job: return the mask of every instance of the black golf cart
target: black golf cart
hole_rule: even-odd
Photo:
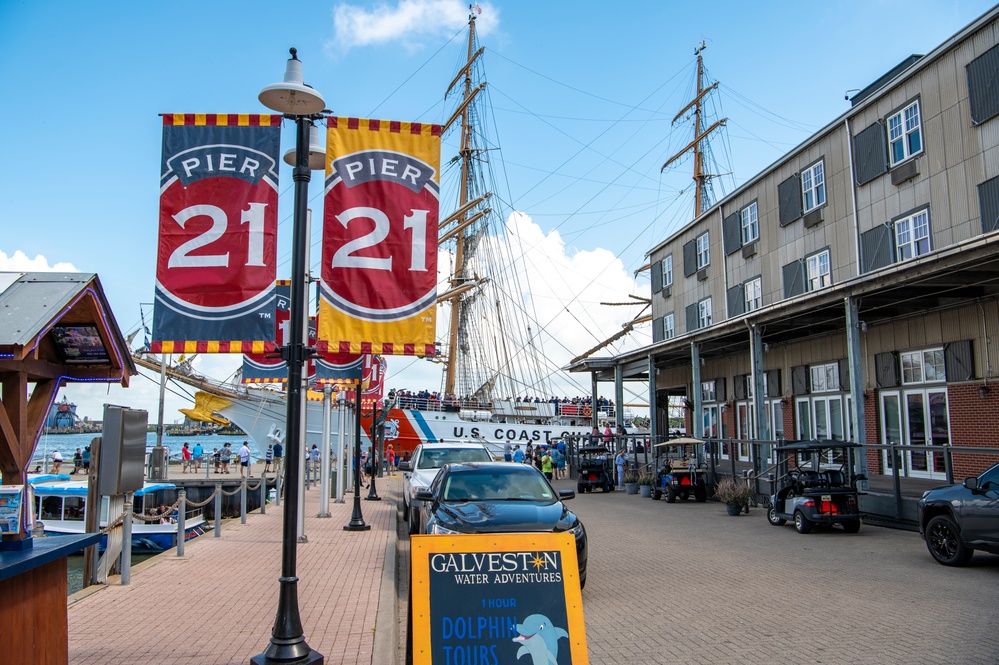
[[[585,446],[578,449],[578,464],[577,493],[583,493],[598,488],[602,488],[604,492],[611,492],[614,488],[613,461],[607,447],[601,446]]]
[[[656,444],[658,454],[658,464],[655,483],[652,492],[652,499],[660,499],[664,493],[668,503],[675,503],[677,499],[685,501],[692,496],[696,502],[706,502],[708,495],[706,476],[706,469],[697,463],[696,446],[705,443],[699,439],[683,437]]]
[[[817,527],[831,527],[838,524],[849,533],[859,532],[861,521],[858,502],[857,482],[867,479],[863,474],[853,474],[854,460],[858,454],[864,454],[862,445],[850,442],[813,440],[786,444],[776,448],[777,460],[777,476],[768,514],[770,524],[780,526],[791,520],[799,533],[807,534]]]

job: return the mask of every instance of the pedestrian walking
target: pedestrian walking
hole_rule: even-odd
[[[191,463],[192,455],[188,442],[184,442],[181,453],[182,461],[182,473],[186,474]]]
[[[320,452],[316,444],[313,444],[312,448],[309,453],[309,460],[311,463],[312,474],[318,474],[320,467]]]
[[[53,465],[53,474],[59,474],[61,466],[63,462],[63,458],[58,450],[54,450],[51,456]]]
[[[273,445],[268,445],[265,454],[265,464],[263,472],[264,475],[270,471],[273,460],[273,453],[274,455]]]
[[[553,478],[553,460],[551,456],[550,450],[546,450],[541,458],[541,471],[550,482]]]
[[[238,451],[237,454],[240,466],[240,478],[244,477],[244,472],[248,473],[248,477],[252,477],[251,452],[247,441],[244,441],[241,447]]]
[[[213,449],[212,458],[212,462],[214,466],[214,473],[220,473],[221,463],[221,452],[217,447]]]
[[[279,442],[275,442],[273,448],[273,458],[275,475],[281,473],[283,460],[283,445]]]
[[[385,455],[388,463],[388,468],[390,472],[394,472],[396,467],[396,457],[393,444],[388,444]]]
[[[221,474],[229,474],[230,466],[232,455],[231,444],[227,442],[223,447],[220,454],[221,458]]]
[[[627,460],[625,449],[622,447],[615,458],[615,464],[617,471],[618,479],[617,483],[618,489],[624,489],[624,479],[625,467]]]
[[[204,454],[204,449],[202,445],[198,441],[195,445],[192,451],[192,460],[195,472],[198,472],[200,469]]]
[[[82,462],[83,472],[85,475],[89,475],[89,470],[91,459],[91,450],[90,446],[86,446],[83,451],[82,456]]]
[[[504,444],[503,449],[504,457],[504,461],[508,462],[512,462],[512,448],[511,444],[508,439]]]
[[[514,463],[523,463],[525,457],[525,453],[520,448],[519,444],[514,446],[513,459]]]
[[[73,459],[74,467],[70,475],[75,475],[79,472],[82,467],[82,452],[80,448],[77,448]]]

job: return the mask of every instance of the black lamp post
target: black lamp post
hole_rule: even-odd
[[[307,304],[306,282],[309,267],[305,265],[308,242],[307,231],[308,184],[311,179],[310,166],[310,132],[314,119],[320,118],[326,104],[322,95],[304,84],[296,49],[292,48],[283,82],[264,87],[258,98],[262,104],[295,120],[297,126],[295,163],[293,177],[295,183],[290,318],[290,340],[280,351],[288,366],[286,441],[286,475],[282,541],[282,561],[277,614],[269,646],[249,662],[255,665],[323,665],[323,655],[311,649],[306,642],[300,617],[297,589],[297,533],[299,480],[299,459],[301,454],[303,410],[302,400],[303,368],[311,352],[306,343],[305,330],[305,315]]]
[[[396,399],[395,390],[391,390],[379,410],[376,404],[373,410],[371,435],[372,447],[372,470],[369,494],[364,500],[380,501],[381,497],[377,495],[375,477],[381,474],[384,455],[384,443],[385,423],[390,412],[395,407]],[[374,465],[377,460],[377,467]]]
[[[351,520],[343,529],[349,531],[365,531],[370,529],[370,525],[365,522],[361,511],[360,486],[360,476],[361,470],[360,466],[361,448],[360,440],[361,434],[361,424],[360,411],[362,391],[360,383],[356,385],[355,398],[355,446],[354,463],[355,467],[354,478],[353,508]]]

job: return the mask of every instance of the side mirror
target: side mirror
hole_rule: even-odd
[[[969,490],[974,491],[978,491],[979,489],[978,477],[967,477],[963,482],[964,487]]]
[[[433,502],[434,498],[434,494],[428,490],[420,490],[415,494],[414,498],[419,501],[424,502]]]
[[[558,491],[559,499],[563,501],[567,500],[574,499],[576,495],[574,490],[563,489]]]
[[[400,462],[397,466],[400,471],[408,472],[412,472],[412,467],[411,462]]]

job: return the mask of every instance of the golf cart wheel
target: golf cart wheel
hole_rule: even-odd
[[[614,491],[614,485],[609,480],[604,486],[604,492],[609,493]]]
[[[968,563],[973,555],[973,549],[962,543],[959,529],[950,517],[946,515],[938,515],[930,520],[926,528],[925,535],[926,544],[930,553],[936,561],[944,565],[953,566],[962,566]]]
[[[861,526],[861,522],[858,518],[857,520],[853,520],[847,521],[842,523],[844,530],[848,533],[858,533]]]
[[[676,502],[677,494],[675,489],[671,486],[667,486],[666,491],[666,499],[667,503],[671,503],[671,504]]]
[[[582,482],[578,482],[577,485],[577,494],[581,494],[585,493],[585,486]]]
[[[794,513],[794,522],[796,530],[801,534],[807,534],[811,532],[814,524],[799,510]]]
[[[777,512],[775,507],[770,507],[767,513],[767,517],[768,521],[771,525],[778,526],[782,526],[786,524],[786,519],[777,516]]]
[[[706,489],[703,485],[699,485],[694,488],[694,495],[695,501],[701,503],[706,502],[707,498],[707,493]]]
[[[654,500],[660,500],[662,497],[662,490],[658,488],[653,488],[651,498]]]
[[[678,496],[680,500],[685,501],[689,498],[689,494],[690,494],[688,489],[685,488],[680,490]]]

